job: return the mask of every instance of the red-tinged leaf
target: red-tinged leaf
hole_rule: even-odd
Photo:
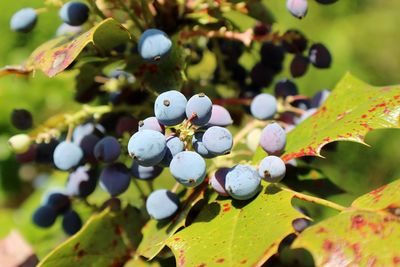
[[[400,100],[400,86],[375,87],[361,81],[348,73],[339,83],[325,103],[315,114],[303,122],[288,134],[287,139],[287,144],[284,155],[282,157],[285,161],[304,156],[320,156],[321,148],[328,143],[336,141],[351,141],[364,144],[365,135],[372,130],[386,128],[399,128]]]
[[[304,248],[310,251],[317,266],[396,266],[400,264],[400,216],[399,207],[400,201],[398,192],[400,184],[400,179],[392,183],[371,192],[355,200],[352,205],[352,208],[337,215],[308,228],[298,236],[292,247],[295,248]]]
[[[250,201],[238,201],[225,198],[216,200],[205,207],[192,224],[168,239],[167,244],[173,251],[178,266],[260,266],[273,255],[277,252],[279,244],[288,235],[294,232],[292,221],[303,216],[291,206],[293,196],[291,192],[278,190],[279,188],[272,186],[266,186],[256,198]]]
[[[32,72],[28,70],[25,67],[21,66],[6,66],[0,69],[0,77],[12,74],[25,76],[30,74]]]
[[[109,18],[98,24],[88,31],[82,34],[74,39],[70,40],[69,37],[63,36],[57,38],[49,41],[43,44],[36,49],[22,66],[18,68],[9,68],[2,72],[0,74],[15,73],[15,72],[25,74],[38,69],[42,70],[48,76],[53,77],[67,68],[79,55],[88,44],[92,44],[100,51],[105,51],[127,41],[130,37],[128,30],[123,27],[123,26],[113,19]]]
[[[207,187],[207,183],[203,183],[203,184],[188,192],[184,198],[185,200],[182,204],[181,208],[177,215],[170,221],[164,222],[160,222],[152,219],[143,227],[142,232],[143,238],[141,243],[137,250],[138,254],[147,258],[150,260],[156,256],[166,245],[166,240],[170,237],[179,229],[185,225],[187,216],[192,207],[202,199],[204,198],[204,192]]]

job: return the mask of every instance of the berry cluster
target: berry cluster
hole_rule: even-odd
[[[87,202],[87,198],[100,186],[111,198],[104,203],[103,208],[119,202],[119,196],[127,191],[133,178],[150,182],[167,169],[179,185],[191,188],[208,182],[219,195],[239,200],[250,200],[260,191],[262,179],[269,183],[279,183],[286,175],[286,164],[280,157],[285,149],[287,132],[316,111],[329,95],[329,90],[321,91],[312,98],[301,96],[295,83],[287,78],[273,82],[283,69],[285,57],[289,54],[294,54],[289,70],[294,79],[305,74],[310,64],[317,68],[329,68],[332,60],[329,50],[320,43],[309,44],[308,39],[298,30],[290,29],[283,34],[273,33],[271,24],[257,23],[252,30],[253,41],[260,41],[259,61],[247,69],[239,62],[246,49],[244,42],[227,36],[206,40],[202,46],[197,42],[188,42],[183,39],[176,42],[166,33],[175,32],[164,25],[157,25],[161,29],[146,27],[135,44],[124,44],[107,53],[107,57],[127,60],[123,66],[104,71],[110,65],[83,64],[77,77],[76,101],[85,104],[95,100],[104,106],[94,107],[84,105],[83,112],[70,116],[59,126],[42,129],[45,133],[19,134],[10,138],[9,143],[17,154],[17,160],[21,163],[33,163],[67,172],[68,176],[64,190],[47,193],[45,199],[33,216],[34,223],[41,227],[49,227],[54,224],[58,215],[63,216],[62,227],[69,236],[75,233],[82,227],[82,220],[73,207],[74,200]],[[182,88],[164,87],[153,90],[143,83],[143,71],[157,72],[161,64],[169,59],[175,46],[188,50],[186,61],[190,66],[200,63],[205,53],[210,51],[214,53],[217,63],[212,80],[215,85],[225,84],[237,89],[233,98],[227,98],[223,94],[211,91],[195,94],[191,88],[202,88],[201,82],[191,84],[189,80]],[[251,121],[261,122],[262,127],[253,129],[244,135],[249,150],[253,152],[260,146],[268,155],[255,166],[245,162],[234,164],[225,158],[233,157],[236,141],[227,127],[243,119],[247,119],[246,112],[252,115]],[[146,210],[151,217],[157,220],[172,218],[180,208],[180,198],[175,189],[156,189],[146,197]],[[61,7],[59,15],[64,23],[58,28],[57,35],[81,33],[83,24],[89,21],[90,8],[81,2],[68,2]],[[34,28],[39,11],[27,7],[17,12],[11,19],[11,29],[20,32],[29,32]],[[10,120],[16,128],[22,131],[31,129],[34,125],[31,112],[21,109],[15,109]],[[307,0],[287,0],[287,7],[295,17],[304,17],[307,11]],[[227,105],[245,106],[236,121],[237,114],[229,113]],[[274,84],[274,94],[265,93],[266,89]],[[316,1],[324,4],[336,1]],[[219,164],[212,164],[217,156]],[[68,68],[74,68],[78,59]],[[183,66],[170,66],[178,69]]]

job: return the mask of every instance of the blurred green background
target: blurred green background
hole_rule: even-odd
[[[400,1],[396,0],[375,1],[371,0],[339,0],[335,5],[319,5],[310,0],[309,14],[301,21],[294,18],[287,12],[284,0],[277,1],[264,0],[278,20],[273,30],[285,31],[290,28],[297,28],[314,42],[322,42],[328,46],[334,57],[333,67],[328,70],[309,69],[307,75],[296,80],[302,93],[310,95],[319,90],[333,87],[347,71],[367,82],[374,85],[400,84],[400,47],[397,42],[400,38],[400,17],[397,12],[400,8]],[[57,227],[52,227],[50,231],[37,229],[29,224],[32,209],[38,205],[41,193],[37,193],[15,213],[14,208],[20,205],[19,201],[25,192],[24,182],[19,177],[21,171],[7,145],[7,138],[18,132],[10,125],[9,116],[13,108],[25,108],[33,112],[35,124],[38,124],[53,114],[66,110],[74,110],[78,108],[77,104],[73,103],[74,83],[73,77],[76,73],[61,74],[51,80],[38,71],[34,77],[26,78],[10,76],[0,78],[0,230],[0,238],[6,235],[10,228],[18,227],[31,242],[40,243],[40,240],[47,240],[52,234],[62,231]],[[366,140],[373,148],[364,147],[353,143],[341,143],[336,152],[324,152],[328,159],[317,159],[312,162],[338,185],[349,192],[350,194],[335,197],[338,202],[347,203],[354,197],[390,181],[400,177],[400,152],[395,148],[400,147],[400,131],[392,130],[380,130],[369,134]],[[16,1],[0,1],[1,14],[0,19],[0,26],[2,37],[0,44],[0,66],[19,64],[40,44],[53,37],[60,22],[55,9],[41,15],[37,26],[33,32],[23,35],[9,31],[9,20],[12,14],[19,9],[28,6],[36,8],[43,7],[43,1],[35,0],[20,0]],[[57,236],[56,241],[50,243],[44,248],[38,248],[39,256],[43,256],[48,249],[64,237]],[[282,73],[281,78],[289,75]]]

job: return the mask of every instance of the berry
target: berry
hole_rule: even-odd
[[[225,128],[218,126],[212,126],[206,130],[203,136],[202,141],[207,150],[213,154],[218,155],[223,155],[229,153],[232,148],[233,144],[233,138],[231,133]]]
[[[250,107],[251,114],[256,118],[260,120],[267,120],[273,118],[273,117],[277,111],[277,102],[275,97],[269,94],[263,93],[258,95],[252,100]]]
[[[331,92],[328,90],[326,89],[318,92],[312,97],[311,102],[311,107],[313,108],[317,108],[321,106],[326,100],[329,96]]]
[[[55,139],[51,139],[49,143],[42,143],[38,144],[36,154],[37,152],[36,158],[36,162],[43,164],[53,164],[53,156],[55,148],[58,146],[59,142]]]
[[[297,18],[301,19],[304,18],[307,13],[308,9],[308,4],[307,0],[287,0],[286,5],[287,8],[291,14]]]
[[[285,55],[285,51],[283,47],[281,46],[274,45],[273,43],[269,42],[264,42],[262,46],[260,51],[261,59],[262,64],[268,67],[276,73],[281,71],[282,69],[282,64],[284,60]]]
[[[73,172],[69,175],[66,187],[69,194],[73,196],[84,197],[86,197],[93,193],[96,187],[97,180],[94,171],[89,169],[84,166],[80,166],[82,167],[79,167]]]
[[[323,44],[317,43],[311,46],[309,50],[309,59],[310,61],[315,67],[320,68],[329,68],[331,64],[332,60],[332,57],[329,51]]]
[[[205,146],[203,142],[203,140],[204,132],[197,132],[193,135],[192,140],[192,144],[194,151],[201,155],[204,158],[212,158],[216,156],[209,151],[208,150]]]
[[[63,22],[69,25],[74,26],[79,26],[86,22],[89,16],[89,9],[87,5],[83,3],[79,2],[75,2],[71,1],[63,5],[59,12],[59,15]]]
[[[186,186],[190,187],[194,187],[202,183],[205,177],[206,173],[206,164],[203,158],[198,154],[194,152],[190,151],[184,151],[175,155],[172,160],[170,164],[170,171],[173,177],[180,183]]]
[[[291,30],[286,31],[282,38],[282,45],[288,53],[297,54],[299,54],[305,51],[307,47],[308,43],[308,41],[304,35],[300,32],[299,31],[294,29],[289,29]]]
[[[168,190],[164,189],[158,189],[160,190],[153,191],[148,197],[146,201],[146,209],[149,214],[153,219],[160,220],[166,219],[170,217],[176,213],[179,207],[179,197],[174,193]]]
[[[296,100],[292,102],[291,101],[291,105],[295,107],[306,111],[307,110],[311,108],[311,103],[309,99],[299,99],[297,100]]]
[[[202,126],[206,125],[209,121],[211,117],[212,113],[212,102],[205,94],[201,93],[193,96],[188,100],[186,107],[186,116],[187,118],[191,118],[191,116],[195,115],[195,116],[191,121],[194,125],[198,126]]]
[[[131,135],[137,131],[138,129],[138,120],[132,117],[128,116],[124,116],[119,118],[117,124],[115,128],[116,133],[118,137],[121,137],[125,134],[123,133],[127,133]]]
[[[159,132],[151,130],[143,130],[133,134],[128,143],[128,151],[130,156],[136,160],[137,160],[140,165],[145,166],[152,166],[160,163],[164,156],[167,150],[165,137]]]
[[[160,165],[167,167],[169,166],[172,159],[177,153],[181,152],[185,149],[185,145],[184,144],[179,138],[180,137],[172,136],[171,136],[166,139],[166,147],[167,147],[165,155],[160,163]]]
[[[153,179],[157,177],[162,173],[163,169],[162,167],[156,165],[156,166],[145,167],[140,165],[135,161],[134,161],[131,167],[131,172],[132,176],[138,179],[145,180],[149,180]]]
[[[19,134],[12,136],[8,141],[8,143],[12,150],[16,153],[24,153],[28,151],[30,147],[31,143],[31,139],[28,135],[24,134]]]
[[[121,153],[121,147],[117,139],[111,136],[107,136],[103,138],[98,142],[97,143],[94,148],[94,154],[97,160],[102,161],[108,163],[110,163],[118,159],[118,158]]]
[[[290,65],[290,70],[292,77],[296,78],[301,77],[307,72],[309,64],[309,62],[308,58],[300,54],[296,54],[298,55],[295,55]]]
[[[208,121],[208,125],[216,126],[220,126],[224,127],[232,124],[234,122],[233,121],[230,114],[228,110],[222,106],[218,105],[212,105],[212,109],[211,116],[210,120]]]
[[[136,79],[133,74],[127,72],[123,70],[120,70],[116,69],[118,70],[113,70],[108,76],[111,78],[118,79],[122,79],[131,84],[133,84],[136,80]]]
[[[47,228],[53,225],[57,217],[57,213],[51,206],[45,205],[46,206],[42,206],[35,210],[35,211],[32,218],[33,222],[38,226],[43,228]]]
[[[60,192],[52,192],[54,193],[49,193],[45,198],[45,202],[44,200],[45,205],[52,207],[58,214],[61,214],[65,212],[69,209],[71,205],[71,201],[69,197],[67,195]]]
[[[318,3],[323,4],[332,4],[338,1],[339,0],[316,0]]]
[[[256,195],[260,189],[261,180],[257,172],[253,167],[246,165],[236,165],[228,172],[226,176],[225,187],[230,196],[234,198],[234,199],[245,200],[249,199]]]
[[[258,146],[259,146],[259,142],[262,130],[259,128],[253,128],[248,134],[246,138],[246,144],[249,149],[254,152],[255,152]]]
[[[72,210],[70,210],[64,214],[62,222],[62,227],[65,233],[69,235],[73,235],[81,229],[82,225],[82,221],[78,213]]]
[[[266,156],[260,163],[258,168],[258,172],[260,176],[268,182],[272,183],[276,183],[281,181],[284,177],[286,172],[286,167],[284,162],[281,158],[274,156]]]
[[[279,98],[286,98],[287,96],[291,96],[298,95],[298,89],[295,83],[292,81],[288,79],[282,79],[275,84],[274,92],[276,97]]]
[[[167,34],[160,30],[156,29],[148,29],[144,31],[140,37],[138,48],[139,53],[142,58],[149,61],[159,61],[170,52],[172,46],[172,42],[169,38]]]
[[[95,125],[95,124],[88,122],[90,123],[87,123],[79,125],[74,129],[72,137],[74,143],[76,144],[80,144],[82,139],[86,136],[90,134],[94,134],[100,136],[105,132],[105,130],[103,126],[99,124]]]
[[[286,134],[284,129],[277,123],[272,123],[268,125],[262,130],[262,131],[260,139],[260,144],[261,146],[268,154],[273,155],[278,155],[282,153],[286,144]]]
[[[269,67],[261,63],[257,63],[252,69],[250,75],[252,82],[253,85],[257,87],[268,87],[271,83],[273,79],[274,73]]]
[[[157,131],[163,134],[164,134],[165,130],[165,127],[161,124],[159,122],[156,117],[149,117],[141,121],[139,121],[139,126],[138,130],[140,131],[145,129]]]
[[[155,116],[160,123],[164,125],[172,126],[176,125],[180,123],[185,119],[185,115],[187,100],[183,94],[176,90],[172,90],[163,93],[158,96],[155,102],[154,107],[154,112]]]
[[[73,143],[65,141],[64,141],[57,145],[57,146],[54,151],[53,155],[53,159],[55,166],[61,170],[68,170],[78,165],[83,157],[83,152],[81,148],[77,145]]]
[[[298,218],[292,221],[292,225],[296,232],[300,232],[299,233],[303,231],[312,224],[311,223],[309,220],[302,218]]]
[[[27,130],[31,128],[33,124],[33,120],[32,115],[28,110],[22,109],[14,109],[12,112],[11,117],[11,121],[13,126],[18,129],[21,130]]]
[[[15,13],[12,17],[10,21],[10,27],[13,31],[26,33],[31,31],[35,26],[37,22],[37,14],[34,8],[23,8]]]
[[[232,169],[229,168],[220,168],[213,174],[210,180],[210,184],[215,191],[220,195],[222,196],[226,196],[230,195],[226,192],[225,185],[226,177],[227,173]]]
[[[102,171],[100,175],[100,186],[113,197],[121,194],[127,190],[130,184],[130,176],[128,168],[124,164],[117,162],[118,163],[113,163],[105,167]]]
[[[97,135],[91,134],[89,134],[82,139],[79,145],[81,148],[84,154],[84,158],[86,162],[93,163],[97,162],[94,154],[94,149],[96,145],[99,141],[100,139]]]
[[[72,26],[68,24],[64,23],[57,28],[56,34],[57,38],[58,36],[69,35],[73,35],[78,34],[82,32],[82,27],[78,26]]]

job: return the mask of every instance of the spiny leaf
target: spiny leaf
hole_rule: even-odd
[[[127,41],[130,37],[129,33],[123,26],[113,19],[109,18],[98,24],[88,31],[76,38],[71,40],[67,36],[62,36],[47,42],[38,47],[31,55],[22,67],[18,68],[12,67],[14,68],[3,69],[0,74],[16,73],[25,74],[37,69],[41,70],[48,76],[52,77],[64,70],[73,62],[88,44],[92,44],[101,52],[103,52]]]
[[[140,216],[139,211],[132,207],[128,207],[124,210],[117,213],[113,213],[108,210],[93,216],[77,234],[73,236],[54,250],[40,262],[40,267],[53,266],[74,266],[78,264],[82,266],[119,266],[126,262],[131,256],[132,250],[140,243],[141,236],[138,234],[143,223],[139,220]]]
[[[292,192],[281,191],[276,187],[267,185],[253,201],[239,201],[228,199],[220,199],[207,205],[198,216],[194,223],[168,239],[167,244],[173,251],[178,266],[260,266],[269,258],[276,253],[279,245],[283,238],[294,232],[292,225],[293,220],[302,216],[292,207],[291,202],[293,196]]]
[[[170,221],[165,222],[163,221],[150,220],[142,229],[143,240],[137,250],[138,254],[147,258],[151,259],[155,257],[165,246],[166,240],[174,234],[177,230],[185,225],[186,218],[189,212],[194,205],[202,199],[204,198],[203,193],[208,184],[204,184],[199,186],[193,190],[187,192],[186,196],[184,197],[185,201],[182,205],[182,207],[178,214]]]
[[[321,147],[333,141],[349,141],[358,142],[364,144],[364,138],[367,133],[375,129],[388,128],[399,128],[400,100],[400,86],[374,87],[363,82],[348,73],[338,84],[324,105],[312,116],[299,125],[288,134],[286,150],[282,158],[286,161],[295,158],[305,156],[320,156]]]
[[[293,248],[304,248],[310,251],[314,259],[317,266],[394,266],[400,264],[400,218],[395,210],[400,208],[400,199],[398,195],[398,191],[400,186],[400,179],[394,182],[369,193],[355,200],[352,205],[354,208],[319,223],[302,232],[293,244]]]

